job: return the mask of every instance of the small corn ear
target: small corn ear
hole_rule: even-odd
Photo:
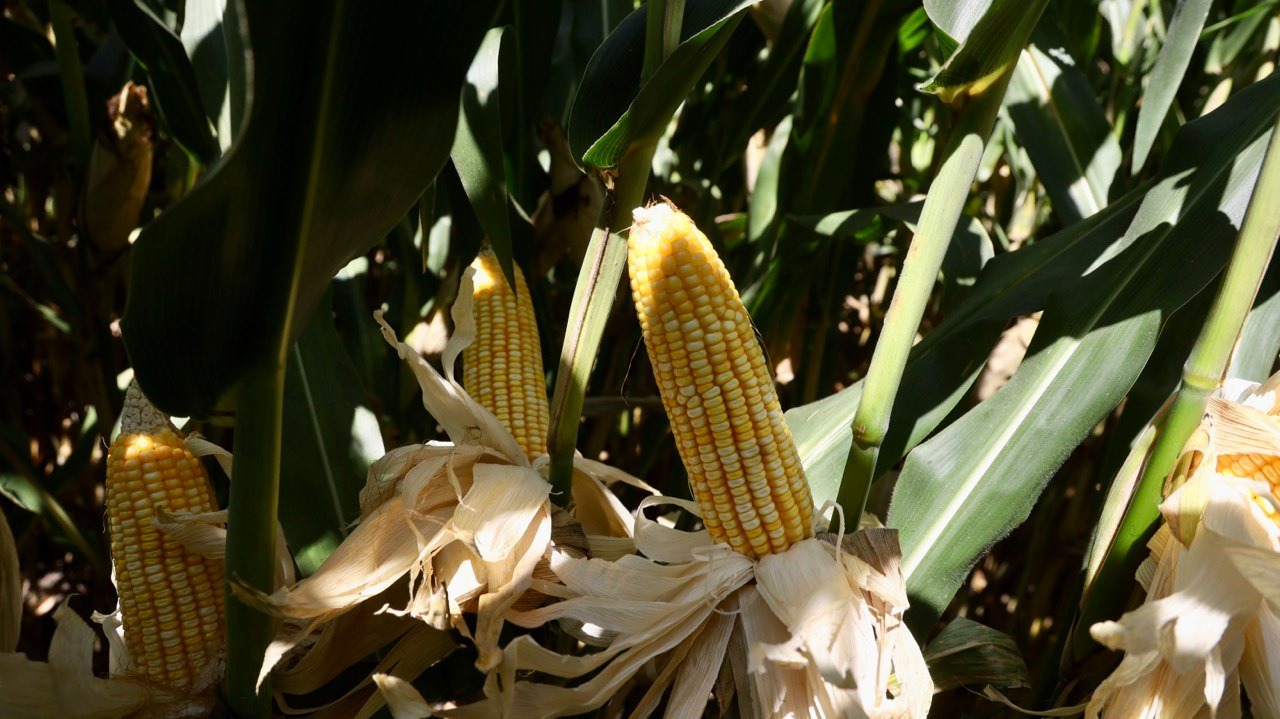
[[[131,661],[130,672],[179,693],[188,691],[225,644],[223,561],[197,555],[160,531],[153,521],[160,510],[202,513],[218,509],[206,470],[165,418],[149,403],[134,383],[126,394],[120,432],[108,450],[106,490],[107,520],[125,638]]]
[[[515,267],[515,293],[504,276],[496,255],[486,246],[470,265],[476,270],[473,280],[473,310],[477,334],[474,342],[463,351],[463,386],[476,401],[492,413],[512,434],[530,460],[545,453],[550,419],[538,328],[526,280],[519,266]]]

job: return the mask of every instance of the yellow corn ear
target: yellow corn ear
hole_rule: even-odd
[[[661,397],[705,524],[712,538],[752,558],[784,551],[787,547],[812,536],[813,502],[790,431],[785,422],[773,381],[749,317],[730,276],[708,239],[684,213],[666,203],[635,210],[628,246],[629,271],[633,297]]]
[[[1280,457],[1262,453],[1218,454],[1216,470],[1220,474],[1268,483],[1274,496],[1280,497]],[[1280,514],[1271,502],[1261,497],[1255,497],[1254,501],[1272,520],[1280,524]],[[1280,388],[1280,373],[1269,378],[1254,393],[1263,394]],[[1280,424],[1280,401],[1276,401],[1265,413],[1271,421]]]
[[[106,493],[107,520],[125,638],[131,661],[130,672],[179,693],[187,691],[225,644],[223,561],[200,556],[161,532],[153,521],[160,510],[199,513],[218,510],[206,470],[163,416],[148,402],[134,383],[126,394],[120,432],[108,450]]]
[[[463,351],[463,384],[468,393],[482,406],[491,412],[511,433],[529,458],[533,459],[545,453],[550,418],[538,328],[526,280],[519,267],[515,266],[516,291],[513,293],[492,250],[485,246],[474,260],[473,309],[477,334],[475,341]]]
[[[1274,495],[1280,498],[1280,457],[1256,453],[1218,455],[1217,472],[1224,475],[1251,479],[1269,484]],[[1255,497],[1255,503],[1274,521],[1280,524],[1280,515],[1271,502],[1259,497]]]

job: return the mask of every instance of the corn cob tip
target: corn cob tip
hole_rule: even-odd
[[[660,201],[654,201],[645,206],[635,208],[632,213],[633,219],[633,231],[641,231],[645,225],[655,222],[669,221],[674,216],[682,217],[686,221],[691,223],[687,216],[674,205],[669,199],[662,197]]]
[[[495,286],[496,281],[501,278],[500,266],[497,265],[497,257],[486,243],[479,251],[470,266],[474,270],[473,281],[473,293],[490,292]],[[490,268],[498,267],[497,277]]]
[[[121,412],[120,434],[149,434],[164,429],[173,429],[169,419],[155,407],[151,403],[142,392],[136,380],[132,380],[127,388]]]

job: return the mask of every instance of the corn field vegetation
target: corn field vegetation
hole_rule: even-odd
[[[776,717],[1280,717],[1280,262],[1280,3],[1275,0],[642,0],[0,0],[0,717]]]

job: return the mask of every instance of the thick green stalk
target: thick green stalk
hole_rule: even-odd
[[[554,500],[566,507],[571,502],[573,457],[576,450],[580,417],[585,398],[586,384],[596,357],[626,261],[626,237],[632,223],[631,212],[642,203],[658,137],[635,140],[619,161],[613,191],[599,214],[575,288],[551,405],[551,480]],[[646,21],[645,57],[641,75],[642,82],[647,81],[679,44],[685,0],[650,0]]]
[[[654,140],[632,147],[620,161],[614,191],[600,214],[586,253],[586,261],[576,284],[551,407],[552,438],[550,479],[553,486],[553,498],[566,507],[571,499],[572,466],[587,383],[626,263],[627,248],[626,239],[632,221],[631,212],[642,203],[656,144]]]
[[[52,0],[49,4],[51,22],[57,43],[57,56],[71,139],[74,163],[77,169],[82,172],[86,170],[91,148],[90,126],[87,97],[81,64],[69,9],[64,0]]]
[[[1166,421],[1161,425],[1153,447],[1115,537],[1091,587],[1087,587],[1074,646],[1077,658],[1084,655],[1093,646],[1086,640],[1089,625],[1110,617],[1120,608],[1137,567],[1145,554],[1142,549],[1157,527],[1164,482],[1192,433],[1200,424],[1210,396],[1223,379],[1233,351],[1280,236],[1280,204],[1274,200],[1280,193],[1280,122],[1278,118],[1242,226],[1241,231],[1221,285],[1202,330],[1186,362],[1180,387]]]
[[[940,271],[942,262],[967,198],[1004,96],[1012,69],[1011,64],[993,84],[971,99],[960,115],[946,147],[943,163],[928,192],[915,235],[904,259],[901,278],[892,298],[865,380],[863,393],[852,424],[853,439],[837,499],[852,522],[862,515],[871,486],[879,450],[887,431],[894,400],[922,318]]]
[[[273,590],[275,571],[275,548],[281,456],[281,428],[286,365],[282,359],[252,370],[239,383],[235,431],[235,465],[229,500],[226,555],[227,605],[227,701],[235,715],[241,717],[265,717],[270,715],[271,697],[269,684],[265,681],[260,694],[255,687],[265,651],[274,633],[274,618],[242,602],[229,588],[237,581],[266,592]]]

